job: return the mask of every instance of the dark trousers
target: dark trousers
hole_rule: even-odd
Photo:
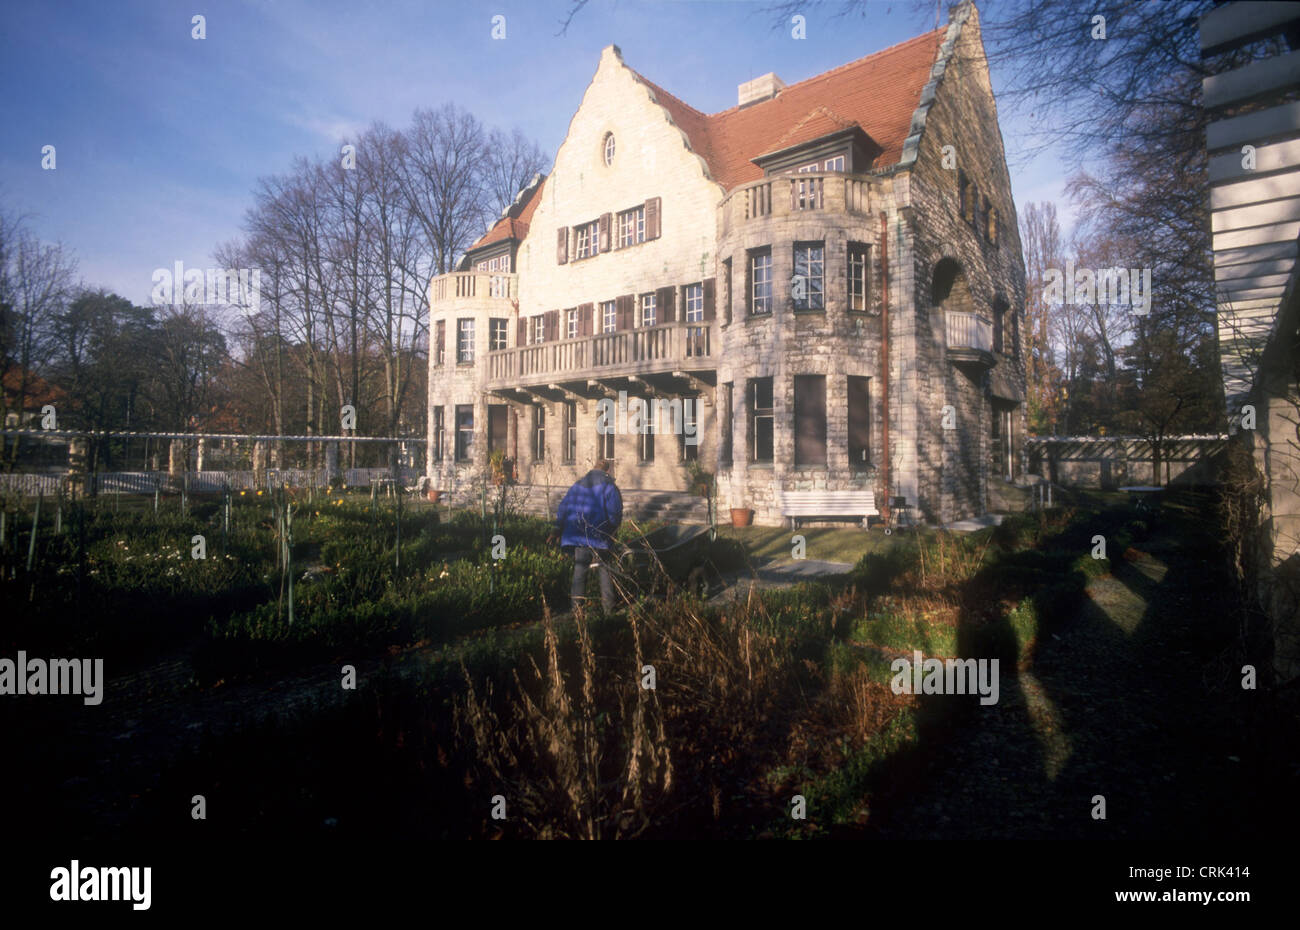
[[[602,603],[606,613],[612,612],[615,604],[612,581],[608,567],[610,555],[609,550],[599,550],[579,546],[574,549],[575,566],[571,588],[571,600],[575,608],[585,600],[586,581],[589,568],[595,567],[600,587]]]

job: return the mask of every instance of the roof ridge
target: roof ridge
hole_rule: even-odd
[[[870,53],[831,69],[809,77],[792,84],[786,85],[780,93],[774,97],[748,105],[745,109],[757,106],[779,97],[792,89],[826,78],[858,65],[870,59],[890,53],[927,39],[932,39],[938,34],[946,35],[948,25],[936,29],[930,30],[880,50]],[[707,116],[711,119],[743,109],[738,104]]]

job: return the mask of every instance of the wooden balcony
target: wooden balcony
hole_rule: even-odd
[[[749,223],[794,214],[856,214],[868,216],[879,200],[879,193],[872,188],[881,183],[879,179],[870,176],[835,172],[812,172],[799,174],[771,176],[738,187],[731,191],[722,203],[722,235]]]
[[[487,387],[493,389],[546,384],[554,381],[581,382],[586,380],[709,370],[716,367],[719,338],[715,322],[677,322],[658,326],[563,340],[489,352],[485,359],[488,366]]]
[[[993,352],[992,322],[973,313],[957,311],[945,311],[945,329],[948,360],[956,364],[971,364],[991,368],[996,362]]]
[[[501,302],[507,302],[518,298],[518,276],[508,272],[453,272],[432,278],[429,289],[430,310],[434,312],[450,309],[462,310],[483,309],[500,306]]]

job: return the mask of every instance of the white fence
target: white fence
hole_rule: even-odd
[[[329,482],[325,469],[268,469],[259,483],[257,472],[250,471],[205,471],[172,475],[162,472],[103,472],[85,475],[87,492],[104,494],[121,493],[129,494],[180,493],[219,493],[228,488],[232,490],[251,490],[277,487],[283,484],[293,487],[324,486]],[[71,481],[71,475],[0,474],[0,493],[9,493],[27,497],[54,496]],[[348,487],[368,487],[373,481],[392,478],[391,469],[384,467],[343,470],[339,475]],[[401,471],[401,481],[404,486],[414,485],[420,476],[417,470],[404,467]]]

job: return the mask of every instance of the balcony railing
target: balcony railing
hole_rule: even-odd
[[[772,176],[735,188],[723,202],[723,233],[750,221],[776,216],[810,212],[869,214],[874,200],[872,186],[881,182],[868,176],[829,172],[811,172],[798,174]]]
[[[498,386],[552,380],[579,380],[590,377],[614,377],[645,373],[669,371],[686,366],[699,367],[702,361],[711,360],[716,339],[712,323],[679,322],[658,326],[557,341],[491,352],[487,356],[489,382]]]
[[[950,357],[957,361],[979,360],[992,364],[993,356],[992,322],[973,313],[958,311],[946,311],[945,318],[946,342]]]
[[[444,303],[489,300],[506,300],[518,298],[517,274],[475,271],[471,272],[454,272],[438,276],[431,281],[429,293],[431,308]]]

